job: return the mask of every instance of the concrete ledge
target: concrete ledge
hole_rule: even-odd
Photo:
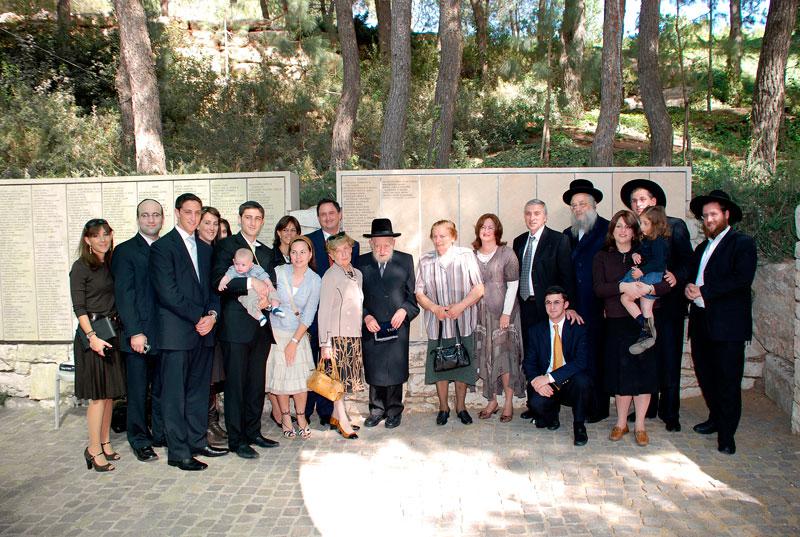
[[[764,366],[764,383],[766,395],[786,414],[791,416],[794,396],[794,373],[793,368],[788,364],[786,360],[778,356],[772,354],[768,354]]]

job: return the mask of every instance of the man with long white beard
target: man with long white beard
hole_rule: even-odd
[[[592,268],[594,255],[603,247],[610,221],[598,215],[596,206],[603,198],[602,192],[594,187],[591,181],[584,179],[576,179],[571,182],[568,190],[563,194],[562,199],[571,208],[571,226],[565,229],[564,233],[569,239],[571,247],[571,258],[575,275],[576,291],[574,299],[569,302],[586,323],[589,373],[593,380],[595,388],[589,408],[588,422],[593,423],[606,419],[609,414],[609,395],[603,392],[603,374],[602,353],[597,353],[596,349],[602,348],[602,332],[601,328],[603,316],[602,303],[595,295],[593,289]]]

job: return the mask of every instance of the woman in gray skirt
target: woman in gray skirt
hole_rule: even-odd
[[[418,303],[425,311],[424,318],[428,340],[428,350],[425,380],[427,384],[435,383],[439,400],[439,410],[436,421],[437,425],[445,425],[449,417],[448,390],[449,382],[455,382],[456,412],[461,422],[466,425],[473,422],[465,407],[467,385],[474,385],[477,380],[477,363],[474,350],[474,332],[477,322],[477,303],[483,295],[484,288],[475,256],[470,248],[456,246],[457,232],[455,224],[448,220],[440,220],[432,225],[430,237],[436,249],[421,256],[417,269],[415,290]],[[434,371],[432,350],[438,346],[441,326],[444,346],[454,343],[457,328],[461,340],[470,357],[470,365],[441,372]]]

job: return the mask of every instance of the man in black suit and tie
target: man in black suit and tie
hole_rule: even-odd
[[[584,425],[592,391],[592,380],[588,372],[587,337],[584,325],[566,323],[566,312],[569,307],[568,297],[562,287],[552,286],[543,293],[548,320],[529,328],[529,343],[525,353],[523,366],[529,391],[528,405],[535,415],[536,427],[554,430],[560,428],[559,413],[561,404],[572,407],[573,417],[574,445],[582,447],[589,439]]]
[[[410,323],[419,313],[415,292],[415,274],[412,256],[394,249],[395,239],[401,233],[394,233],[390,219],[373,219],[370,234],[364,234],[364,238],[369,238],[372,252],[361,255],[357,262],[363,276],[364,309],[364,321],[362,341],[364,365],[366,380],[370,386],[369,401],[370,415],[363,424],[372,428],[386,418],[385,427],[390,429],[399,426],[404,407],[402,403],[403,387],[409,376],[409,339]],[[379,338],[392,338],[380,342]]]
[[[718,451],[733,455],[736,450],[734,436],[741,417],[741,385],[744,367],[744,343],[752,338],[752,315],[751,288],[756,269],[757,255],[755,242],[752,237],[734,230],[730,226],[742,220],[742,211],[724,191],[714,190],[709,195],[695,197],[690,203],[690,208],[696,217],[702,220],[706,239],[695,249],[691,265],[691,282],[685,286],[685,297],[690,300],[689,334],[696,376],[709,411],[709,419],[693,427],[696,432],[702,434],[718,433]]]
[[[318,202],[316,207],[320,229],[314,231],[306,236],[311,240],[313,248],[314,270],[321,278],[331,265],[326,248],[326,242],[328,238],[341,232],[342,210],[338,202],[327,197]],[[308,391],[305,412],[306,419],[310,422],[311,415],[316,411],[323,426],[329,424],[333,408],[332,402],[313,391]],[[319,350],[317,324],[316,315],[314,321],[308,330],[311,344],[312,354],[316,365],[319,359]],[[358,267],[357,263],[359,256],[359,244],[357,240],[353,246],[352,255],[353,265]]]
[[[161,406],[160,355],[157,349],[156,297],[150,278],[149,268],[150,246],[158,239],[163,223],[163,208],[157,200],[145,199],[137,206],[138,233],[115,248],[111,267],[114,277],[115,299],[123,333],[119,343],[126,359],[127,377],[127,439],[137,459],[143,462],[155,461],[158,457],[153,448],[154,443],[161,446],[166,444]],[[151,413],[152,437],[147,425],[147,402],[148,388],[151,396]]]
[[[518,293],[519,297],[524,351],[528,349],[528,329],[547,318],[544,303],[545,290],[554,285],[562,286],[569,297],[574,294],[574,275],[570,253],[569,239],[563,234],[545,226],[547,219],[547,209],[545,203],[538,199],[532,199],[525,204],[524,217],[528,231],[516,237],[513,242],[513,248],[518,258],[520,266],[520,280]],[[575,310],[569,309],[565,314],[570,322],[584,323]],[[520,415],[524,419],[530,419],[534,417],[530,409]]]
[[[210,246],[196,239],[195,231],[200,221],[202,202],[195,194],[184,193],[175,200],[176,222],[175,228],[150,246],[150,273],[157,301],[158,343],[161,355],[162,393],[162,408],[168,447],[168,465],[187,471],[204,470],[208,465],[195,459],[195,454],[210,457],[225,455],[228,450],[211,447],[207,442],[208,404],[213,346],[212,330],[215,324],[219,307],[219,297],[211,292],[210,277],[212,251]]]
[[[271,327],[268,321],[262,328],[257,320],[250,316],[238,299],[252,288],[260,295],[262,308],[268,307],[267,284],[255,278],[233,278],[222,292],[222,321],[218,336],[222,345],[226,378],[225,385],[225,421],[230,449],[240,457],[250,459],[258,457],[258,453],[249,444],[265,448],[277,447],[279,443],[263,436],[261,432],[261,420],[265,397],[265,383],[266,363],[270,347],[274,342]],[[212,280],[215,290],[232,263],[236,250],[246,248],[253,252],[255,262],[267,270],[272,256],[272,250],[257,240],[264,223],[264,209],[257,201],[246,201],[239,206],[240,232],[223,240],[216,245]]]

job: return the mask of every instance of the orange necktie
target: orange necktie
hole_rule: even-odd
[[[564,358],[563,354],[562,341],[559,332],[558,328],[558,324],[553,324],[554,331],[553,346],[553,365],[552,372],[564,365]]]

